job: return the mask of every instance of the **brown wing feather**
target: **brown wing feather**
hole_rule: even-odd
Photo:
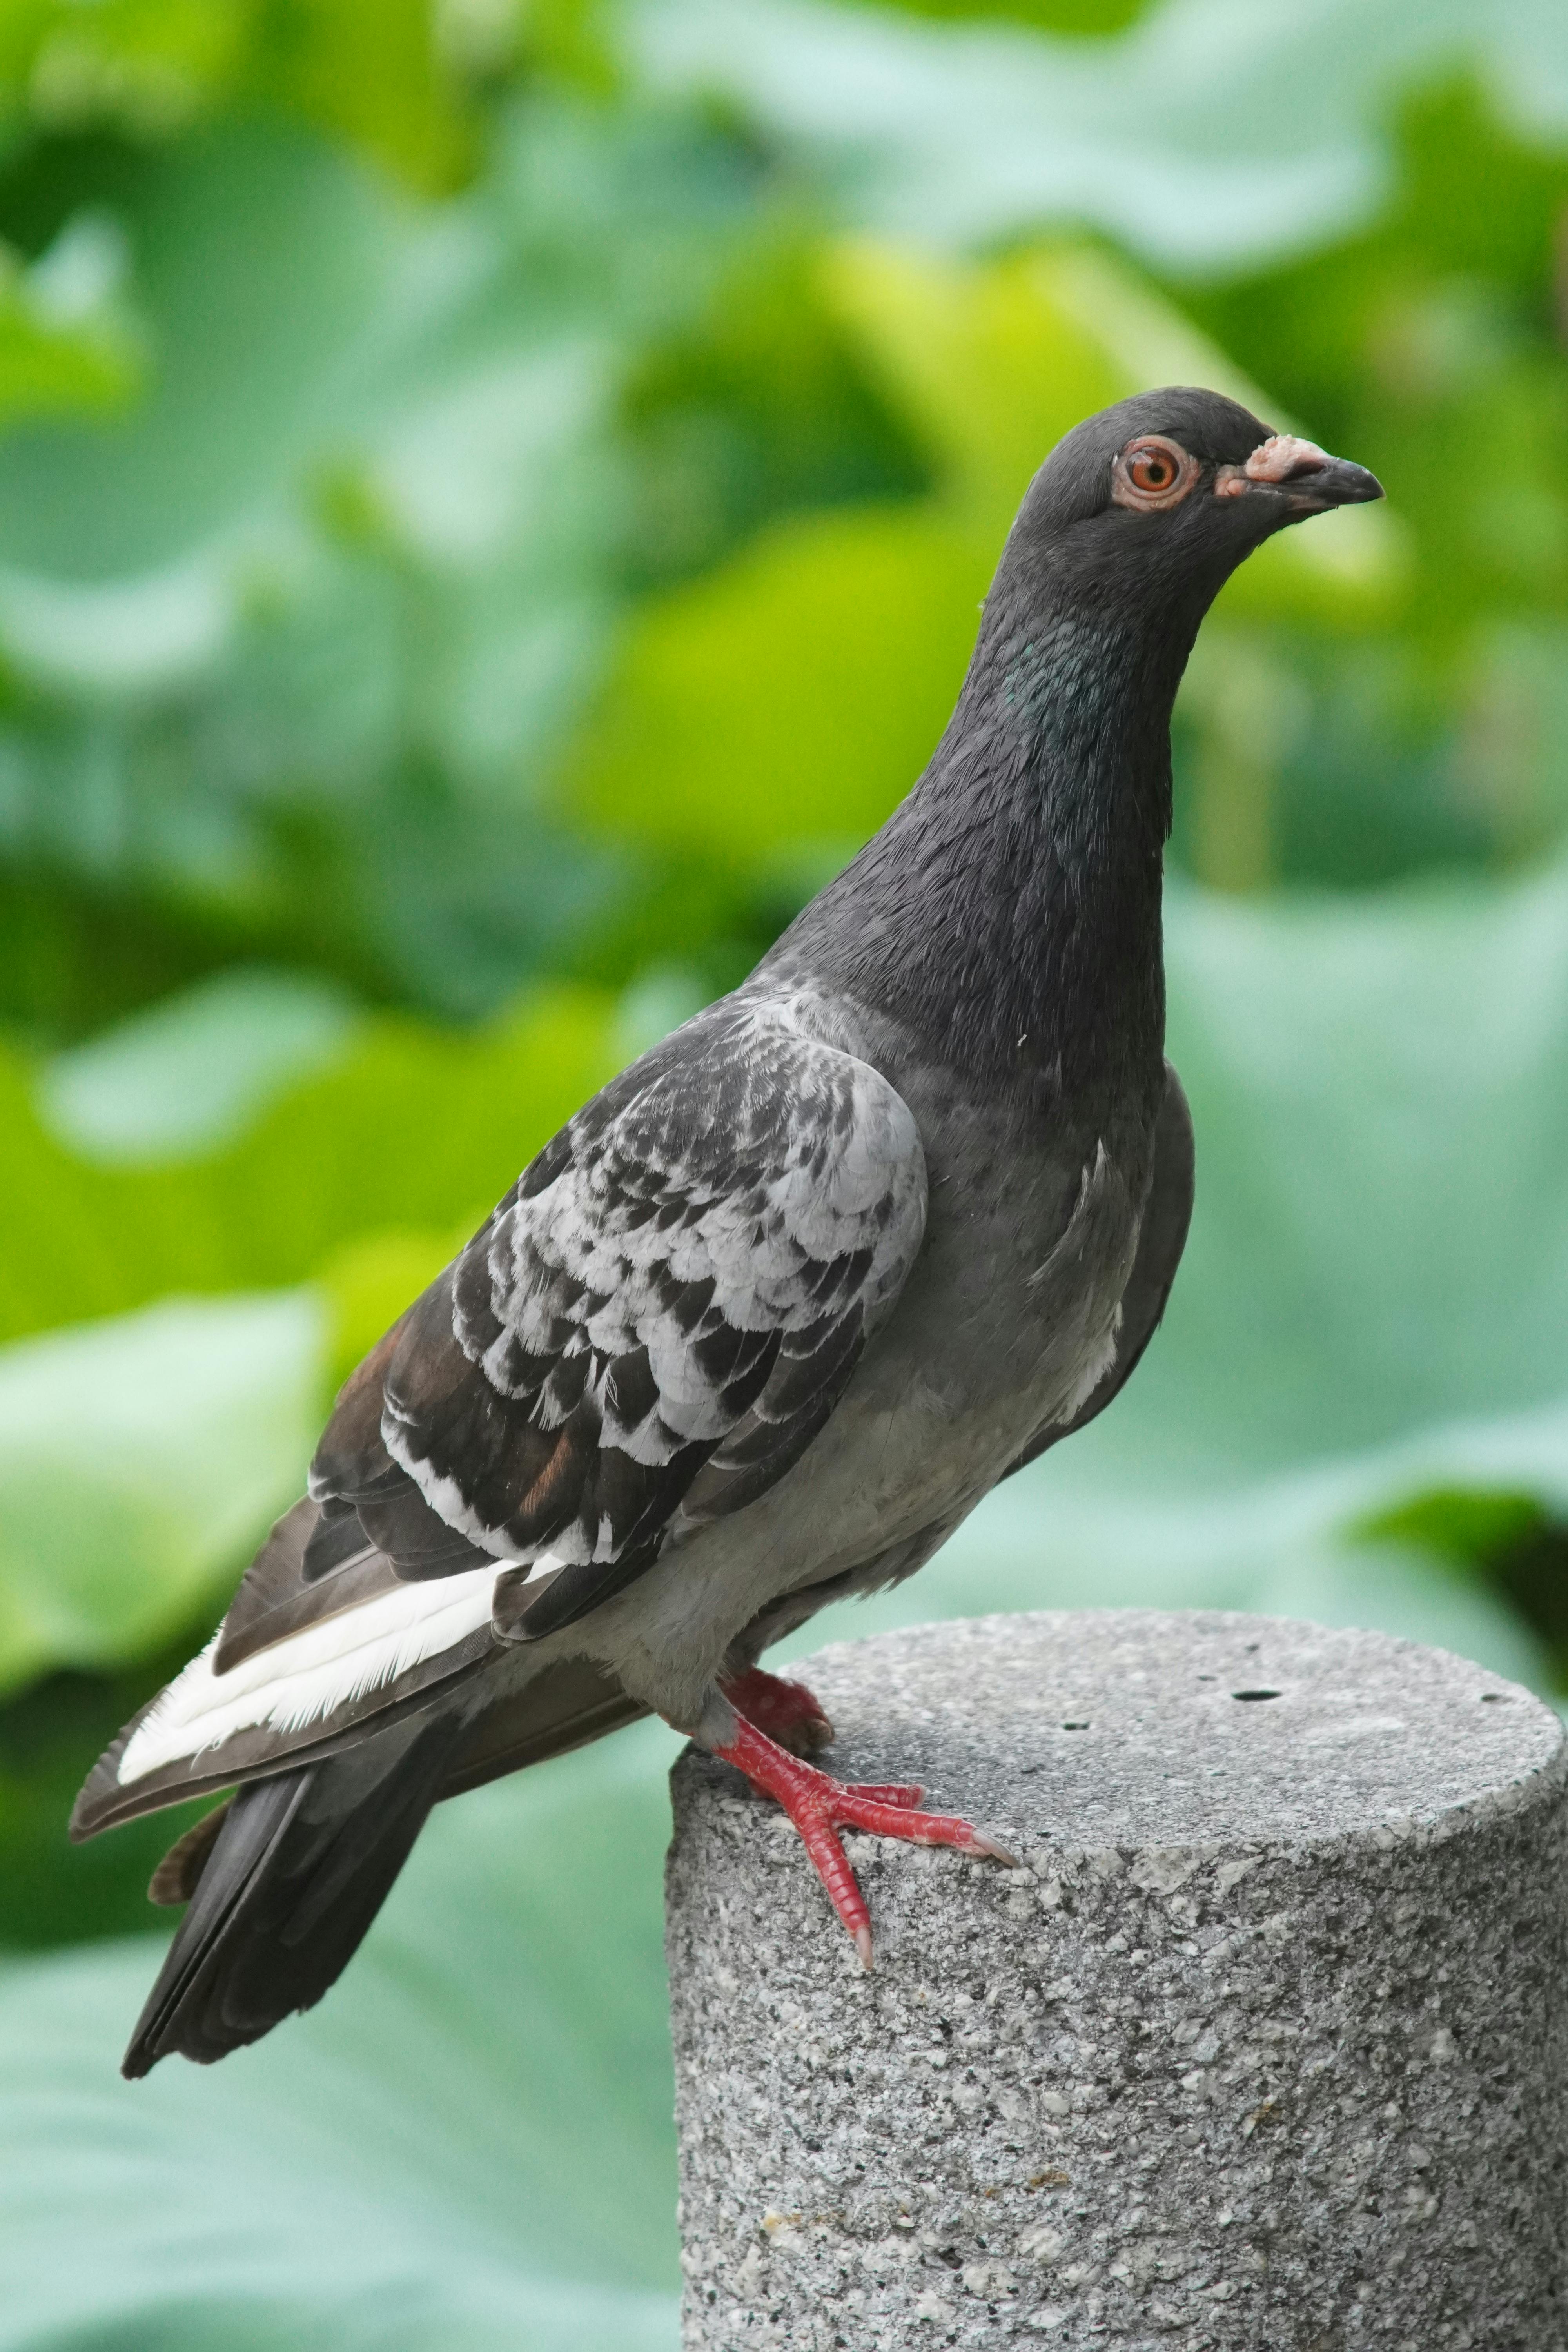
[[[552,1664],[520,1691],[495,1704],[475,1721],[450,1763],[437,1795],[442,1800],[573,1749],[648,1714],[648,1709],[627,1696],[611,1672],[588,1659],[576,1658]]]

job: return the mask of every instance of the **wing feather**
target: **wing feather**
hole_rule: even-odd
[[[751,1498],[796,1460],[840,1396],[870,1332],[896,1297],[921,1243],[926,1209],[923,1156],[912,1115],[879,1073],[796,1027],[778,1008],[731,1001],[701,1016],[615,1083],[539,1156],[459,1258],[404,1321],[383,1373],[382,1445],[443,1525],[491,1556],[526,1569],[547,1551],[568,1570],[617,1568],[616,1577],[571,1576],[549,1603],[536,1594],[527,1607],[530,1632],[566,1622],[647,1567],[668,1538]],[[312,1492],[351,1494],[333,1426],[313,1472]],[[432,1573],[380,1519],[375,1532],[403,1574]],[[351,1417],[358,1454],[350,1477],[374,1475],[356,1395]],[[717,1460],[693,1511],[682,1499]]]

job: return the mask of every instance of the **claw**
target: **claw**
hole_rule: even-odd
[[[1016,1869],[1022,1867],[1019,1858],[985,1832],[975,1832],[973,1851],[995,1860],[1006,1867]]]
[[[776,1799],[793,1822],[838,1915],[851,1937],[863,1968],[872,1969],[872,1942],[868,1910],[837,1835],[839,1829],[852,1828],[930,1846],[951,1846],[962,1853],[994,1859],[1016,1867],[1012,1854],[962,1818],[919,1811],[921,1790],[912,1784],[848,1784],[793,1756],[739,1711],[735,1740],[714,1750],[724,1760],[735,1765],[755,1787]],[[725,1688],[733,1705],[743,1677]]]

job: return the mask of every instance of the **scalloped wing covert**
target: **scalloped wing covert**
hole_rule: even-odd
[[[555,1629],[650,1565],[669,1535],[743,1506],[785,1472],[831,1412],[870,1333],[896,1299],[924,1234],[924,1159],[912,1114],[874,1068],[799,1030],[777,1008],[727,1002],[689,1024],[605,1090],[541,1153],[468,1247],[405,1318],[385,1366],[373,1436],[374,1395],[347,1393],[317,1456],[310,1489],[331,1515],[323,1543],[349,1508],[404,1575],[447,1574],[486,1554],[525,1569],[564,1570],[547,1597],[537,1577],[502,1580],[496,1622],[515,1633],[525,1605],[531,1633]]]

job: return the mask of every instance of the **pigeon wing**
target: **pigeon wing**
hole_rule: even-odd
[[[496,1591],[496,1624],[511,1638],[535,1638],[572,1622],[647,1570],[669,1538],[755,1497],[797,1459],[841,1395],[869,1335],[895,1301],[922,1239],[926,1202],[923,1154],[913,1117],[890,1084],[866,1063],[804,1032],[781,1008],[740,1000],[700,1016],[605,1089],[541,1153],[463,1253],[410,1312],[375,1381],[345,1399],[319,1451],[310,1486],[329,1529],[349,1512],[404,1578],[450,1574],[486,1556],[513,1566]]]

